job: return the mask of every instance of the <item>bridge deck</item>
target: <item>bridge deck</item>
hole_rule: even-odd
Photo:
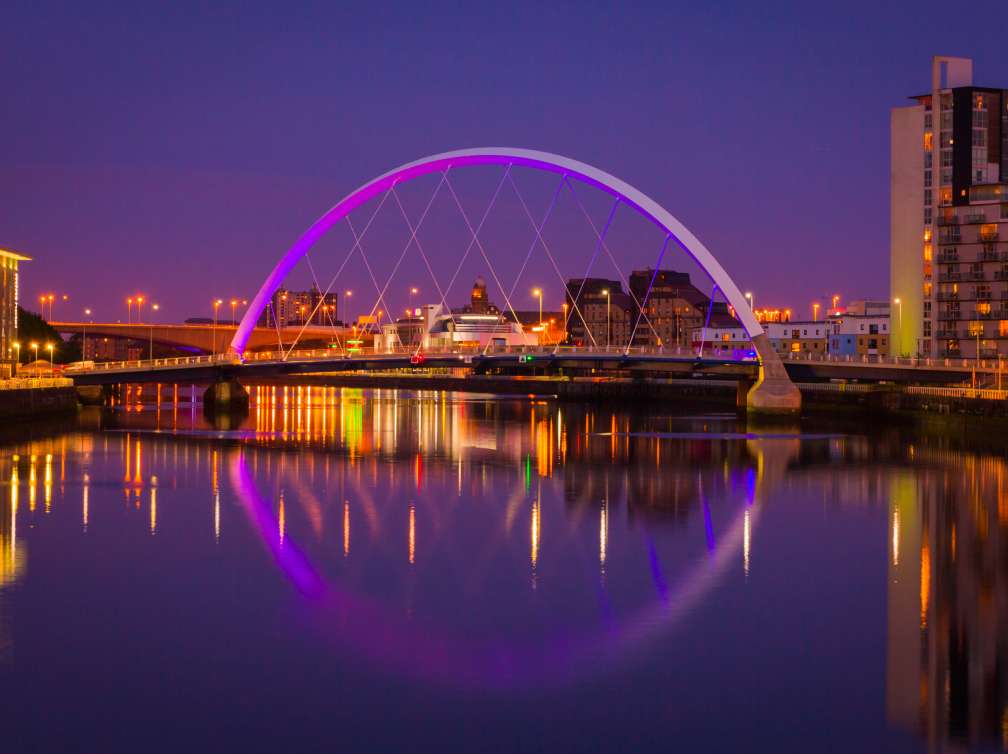
[[[759,365],[752,359],[699,358],[684,349],[673,352],[650,350],[547,348],[521,347],[474,351],[425,352],[419,359],[414,352],[374,353],[348,353],[331,349],[301,350],[284,356],[276,352],[250,354],[242,361],[223,355],[112,362],[66,370],[66,375],[81,385],[151,382],[207,382],[224,378],[253,379],[291,375],[351,372],[375,372],[408,369],[468,369],[478,373],[501,370],[516,374],[573,373],[613,374],[656,373],[755,379]],[[961,383],[970,378],[976,366],[966,361],[902,359],[868,361],[803,359],[784,361],[789,376],[796,381],[843,380],[939,383]],[[1000,374],[998,364],[981,361],[978,372],[989,375]]]

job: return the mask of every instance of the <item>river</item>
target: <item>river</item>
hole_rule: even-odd
[[[750,427],[733,415],[658,406],[583,406],[546,399],[296,385],[252,386],[249,416],[241,421],[211,421],[179,391],[132,391],[112,410],[87,409],[72,423],[6,428],[0,442],[0,732],[3,752],[286,751],[1002,751],[1008,748],[1008,464],[993,438],[820,419],[792,427]]]

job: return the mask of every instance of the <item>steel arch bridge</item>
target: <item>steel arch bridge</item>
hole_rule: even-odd
[[[395,168],[369,181],[347,195],[324,214],[284,253],[249,304],[230,344],[231,354],[240,359],[259,318],[286,277],[319,239],[354,210],[373,198],[394,193],[396,185],[425,175],[441,173],[441,182],[447,182],[447,171],[466,166],[497,165],[506,168],[498,191],[514,165],[561,175],[560,189],[566,183],[573,193],[572,179],[612,195],[614,204],[606,225],[601,232],[591,224],[598,241],[595,254],[602,248],[612,257],[605,243],[605,235],[617,205],[626,205],[658,227],[666,235],[655,270],[657,270],[671,241],[680,247],[710,276],[716,291],[721,291],[753,343],[760,363],[760,378],[748,393],[747,404],[751,410],[775,413],[797,411],[800,407],[800,394],[789,378],[780,360],[737,285],[706,246],[674,216],[657,202],[631,185],[600,169],[567,157],[540,151],[503,147],[487,147],[451,151],[423,158]],[[480,226],[474,228],[455,196],[456,203],[472,236],[470,249],[474,242],[486,257],[478,237]],[[418,224],[414,227],[402,212],[412,233],[403,255],[415,239]],[[542,225],[536,225],[529,214],[539,242],[546,246],[541,235]],[[360,247],[360,237],[354,230],[355,244],[350,253]]]

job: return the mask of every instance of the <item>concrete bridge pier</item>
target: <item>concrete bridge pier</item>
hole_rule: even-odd
[[[81,405],[88,406],[103,406],[111,392],[110,386],[100,385],[79,385],[75,387],[77,395],[78,401]]]
[[[748,376],[740,375],[737,382],[736,407],[741,412],[747,412],[748,408],[748,395],[756,381]]]
[[[247,411],[249,404],[249,394],[236,378],[231,377],[218,380],[207,388],[203,394],[203,404],[206,411],[214,413]]]
[[[769,416],[793,416],[799,414],[801,407],[801,393],[791,380],[780,358],[773,348],[766,333],[762,333],[752,339],[760,359],[759,378],[746,395],[746,408],[748,413]]]

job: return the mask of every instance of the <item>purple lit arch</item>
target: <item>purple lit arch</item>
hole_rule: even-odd
[[[678,219],[647,195],[619,179],[597,168],[569,158],[541,151],[503,147],[488,147],[453,151],[427,157],[396,168],[368,182],[345,197],[316,221],[281,258],[250,303],[238,327],[230,346],[232,353],[240,357],[255,325],[273,295],[296,264],[327,231],[358,207],[396,185],[416,177],[467,165],[514,165],[560,174],[598,188],[634,209],[664,231],[682,247],[709,276],[731,305],[746,332],[753,341],[761,362],[779,361],[763,331],[738,287],[711,253]]]

